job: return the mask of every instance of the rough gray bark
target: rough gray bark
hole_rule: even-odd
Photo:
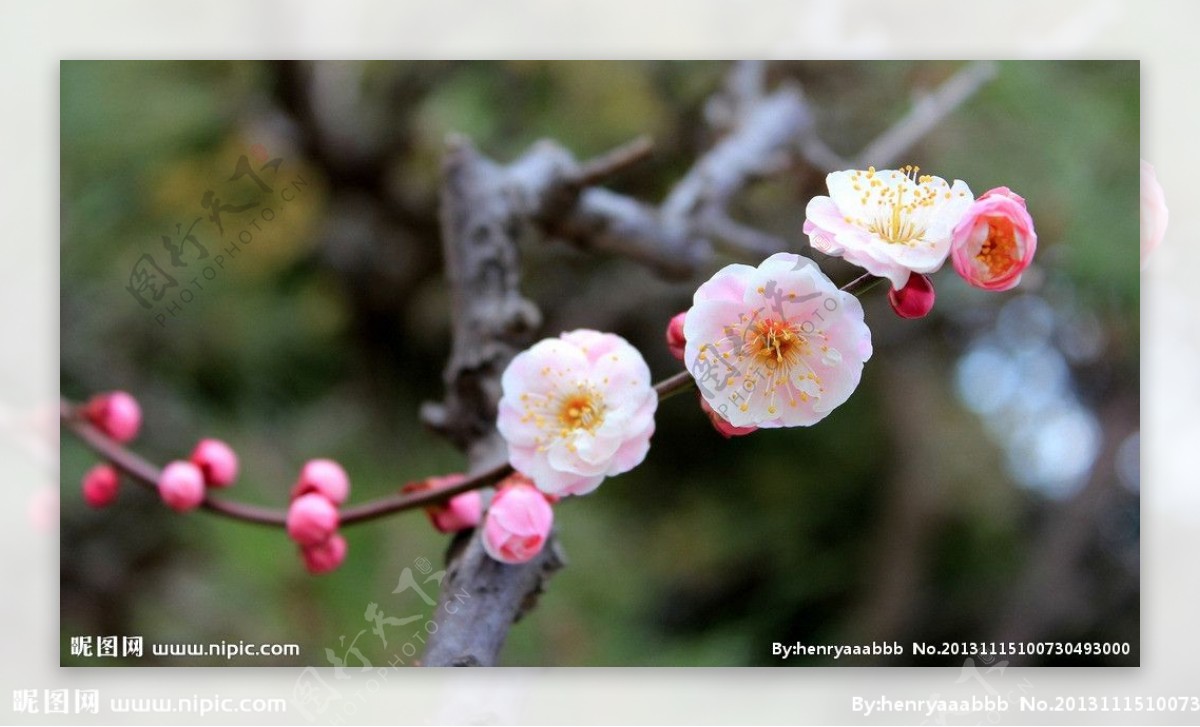
[[[527,223],[528,207],[510,172],[483,157],[464,138],[450,140],[443,166],[441,222],[447,275],[452,292],[454,329],[452,355],[445,370],[446,396],[442,404],[426,404],[422,418],[466,451],[473,471],[505,461],[505,449],[494,425],[500,392],[500,376],[512,357],[527,344],[541,317],[536,307],[520,295],[519,239]],[[530,595],[540,590],[542,581],[561,565],[554,537],[538,557],[522,565],[506,565],[493,561],[484,553],[478,529],[448,566],[437,612],[439,628],[431,637],[422,663],[429,666],[477,666],[494,664],[511,624],[520,616]],[[451,610],[446,604],[464,591],[469,596]]]

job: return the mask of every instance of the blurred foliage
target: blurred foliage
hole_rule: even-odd
[[[463,456],[417,422],[420,403],[440,398],[450,326],[437,229],[438,163],[445,134],[460,131],[502,162],[538,139],[553,137],[584,158],[648,132],[656,140],[656,156],[613,182],[613,188],[656,203],[715,138],[704,122],[704,103],[724,79],[724,63],[530,62],[307,64],[211,62],[63,62],[61,70],[62,205],[61,387],[69,399],[121,387],[141,399],[147,423],[135,449],[155,462],[183,457],[203,435],[230,440],[243,458],[243,475],[229,496],[280,508],[303,460],[330,455],[347,465],[357,502],[393,491],[410,480],[463,468]],[[1031,593],[1020,586],[1042,540],[1072,506],[1016,484],[983,421],[954,397],[955,362],[975,335],[993,328],[999,307],[1016,295],[967,290],[947,270],[936,277],[941,297],[936,315],[920,322],[898,321],[879,295],[865,302],[877,349],[854,398],[818,426],[723,441],[686,396],[664,403],[646,464],[556,511],[569,561],[531,615],[513,629],[503,659],[510,664],[597,665],[775,664],[770,642],[999,640],[1008,616],[1031,604],[1068,603],[1077,617],[1057,620],[1038,638],[1127,640],[1138,644],[1137,494],[1119,487],[1105,455],[1092,478],[1107,495],[1095,526],[1125,537],[1091,538],[1071,566],[1078,582]],[[326,647],[343,657],[352,644],[377,665],[399,652],[416,626],[385,626],[386,648],[363,617],[370,602],[395,619],[430,611],[415,593],[392,594],[402,570],[423,558],[439,564],[448,542],[415,513],[349,529],[349,561],[332,576],[309,578],[282,532],[196,514],[175,516],[138,487],[126,486],[116,507],[94,513],[82,505],[77,482],[93,459],[79,442],[63,438],[62,614],[63,664],[70,635],[135,634],[169,642],[298,642],[306,656],[288,663],[325,664]],[[1001,63],[999,77],[913,149],[910,159],[932,174],[967,180],[976,193],[1005,184],[1027,197],[1042,247],[1023,288],[1059,308],[1086,311],[1102,333],[1103,347],[1071,370],[1089,407],[1138,395],[1137,63]],[[686,308],[697,281],[666,284],[627,260],[599,258],[553,241],[525,246],[524,290],[544,310],[546,335],[581,326],[617,331],[642,350],[658,378],[678,370],[660,338],[670,314]],[[957,68],[955,63],[782,63],[771,66],[771,80],[803,83],[823,139],[849,157]],[[132,265],[147,252],[168,264],[160,240],[199,218],[198,240],[225,264],[162,324],[127,291]],[[801,166],[739,197],[736,216],[801,245],[804,204],[822,189],[822,175]],[[282,160],[265,178],[280,187],[302,178],[292,201],[251,195],[247,180],[229,181],[240,156]],[[200,202],[206,190],[260,206],[227,217],[222,240]],[[841,260],[818,259],[836,281],[854,274]],[[198,260],[178,276],[183,289],[204,267]],[[246,229],[254,239],[231,254],[230,247]],[[1137,429],[1134,417],[1100,425]]]

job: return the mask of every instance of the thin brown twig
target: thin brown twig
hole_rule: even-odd
[[[858,298],[885,280],[885,278],[877,277],[870,273],[865,273],[843,285],[840,290],[850,293]]]
[[[619,172],[649,157],[653,152],[654,142],[648,135],[643,135],[602,155],[587,161],[580,165],[578,169],[568,180],[571,185],[577,188],[581,188],[599,184]]]
[[[412,493],[388,495],[347,508],[341,512],[340,523],[345,526],[371,521],[388,515],[440,503],[462,493],[493,485],[514,472],[510,465],[504,464],[475,474],[452,486]],[[91,449],[139,485],[156,492],[161,469],[106,435],[80,415],[78,405],[63,400],[61,404],[61,422]],[[285,527],[287,513],[225,499],[206,496],[199,508],[236,520],[275,527]],[[687,371],[682,371],[655,384],[654,388],[660,400],[664,400],[688,388],[695,381]]]

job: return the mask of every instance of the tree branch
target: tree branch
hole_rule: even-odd
[[[442,240],[453,303],[454,336],[450,360],[444,373],[447,393],[442,404],[426,404],[423,419],[466,451],[473,467],[501,458],[506,448],[495,427],[501,374],[513,356],[525,346],[541,315],[519,292],[518,240],[534,216],[548,204],[568,204],[573,195],[566,180],[574,165],[569,156],[555,145],[539,144],[506,169],[479,155],[464,137],[450,138],[443,164],[441,211]],[[439,598],[438,629],[430,635],[423,661],[428,666],[494,665],[511,624],[519,618],[542,583],[563,564],[553,532],[542,551],[528,562],[516,565],[500,564],[486,555],[478,528],[458,553],[449,558]],[[452,609],[445,607],[465,591],[470,596]]]
[[[341,512],[339,522],[343,527],[370,521],[389,515],[442,503],[461,493],[492,486],[514,472],[510,465],[505,463],[477,473],[452,486],[406,494],[395,494],[348,507]],[[107,436],[81,416],[79,405],[64,400],[60,403],[62,424],[104,460],[110,463],[137,484],[155,493],[161,469]],[[222,498],[216,499],[206,496],[200,505],[201,509],[235,520],[283,528],[286,522],[286,512],[237,502]],[[694,381],[687,371],[682,371],[657,383],[654,387],[661,402],[686,388]]]
[[[844,164],[814,135],[812,115],[798,85],[786,83],[767,95],[765,63],[735,64],[726,83],[727,114],[717,122],[727,134],[694,164],[658,207],[593,186],[647,157],[652,145],[641,138],[582,165],[558,143],[541,142],[506,167],[479,154],[465,137],[449,138],[443,162],[440,227],[453,311],[453,349],[443,375],[446,391],[443,401],[422,406],[422,420],[466,452],[474,476],[451,488],[385,497],[344,510],[341,523],[348,525],[439,502],[461,492],[492,485],[511,472],[503,443],[495,428],[501,374],[516,353],[525,348],[542,319],[537,308],[520,294],[519,240],[531,233],[561,238],[582,247],[627,256],[670,278],[690,278],[713,256],[714,245],[757,258],[789,248],[787,242],[736,221],[728,210],[735,196],[752,183],[787,168],[799,157],[815,165]],[[452,610],[438,607],[439,628],[430,637],[424,659],[427,665],[494,665],[510,626],[526,612],[550,575],[565,563],[553,533],[542,552],[528,563],[505,566],[487,557],[477,531],[455,541],[466,543],[449,557],[440,605],[466,591],[471,596]],[[994,66],[971,63],[859,155],[881,165],[904,151],[994,74]],[[160,470],[98,432],[64,401],[62,422],[95,450],[141,484],[155,488]],[[280,512],[207,497],[201,507],[225,517],[281,527],[286,517]],[[685,371],[655,386],[662,400],[695,383]],[[845,287],[858,296],[877,281],[865,275]]]
[[[443,502],[458,494],[492,485],[512,473],[512,468],[505,464],[479,472],[452,486],[406,494],[398,494],[380,498],[347,508],[341,512],[339,522],[343,527],[369,521],[388,515]],[[92,425],[80,415],[78,406],[64,400],[61,404],[61,420],[63,425],[106,461],[113,465],[135,483],[155,493],[161,469],[110,438]],[[286,523],[286,512],[213,497],[206,495],[199,508],[235,520],[283,528]]]
[[[975,61],[967,64],[930,94],[918,100],[909,112],[886,131],[865,147],[856,157],[852,168],[864,168],[868,165],[874,165],[881,168],[889,166],[932,130],[988,82],[996,76],[998,68],[994,61]]]

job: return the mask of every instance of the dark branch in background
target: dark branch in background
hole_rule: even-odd
[[[788,242],[745,227],[729,217],[728,208],[734,196],[752,183],[782,171],[791,165],[799,142],[811,134],[815,122],[798,84],[785,84],[768,96],[763,93],[764,67],[760,62],[734,66],[726,92],[733,99],[734,129],[698,161],[676,185],[662,205],[662,217],[669,228],[687,229],[694,235],[709,237],[735,251],[760,257],[788,249]]]

